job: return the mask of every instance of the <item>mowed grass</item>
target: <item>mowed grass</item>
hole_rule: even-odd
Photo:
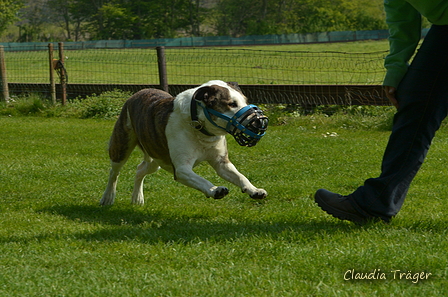
[[[329,217],[314,204],[312,196],[318,188],[323,187],[345,194],[353,190],[367,178],[379,174],[380,160],[389,132],[367,126],[369,118],[339,115],[330,117],[316,115],[285,119],[282,126],[271,126],[265,136],[255,148],[241,148],[229,137],[230,158],[254,184],[267,190],[270,195],[263,201],[253,201],[234,186],[222,180],[206,165],[198,166],[197,172],[218,185],[229,186],[230,194],[222,200],[207,199],[197,191],[176,183],[168,173],[161,171],[147,177],[145,183],[146,205],[133,207],[130,202],[135,167],[140,161],[141,154],[135,151],[119,178],[117,203],[110,207],[100,207],[98,203],[106,184],[109,167],[106,149],[114,121],[27,117],[0,117],[0,296],[444,296],[448,294],[448,233],[447,187],[448,129],[445,125],[439,131],[426,161],[412,186],[402,211],[389,225],[378,223],[361,227]],[[383,272],[386,279],[356,280],[350,276],[353,270],[357,273],[373,273],[378,279]],[[427,279],[415,279],[421,272],[430,273]],[[400,278],[400,273],[408,273],[413,279]]]
[[[227,81],[236,81],[241,84],[380,84],[384,76],[383,59],[387,52],[388,44],[386,40],[338,43],[281,45],[261,46],[231,47],[165,48],[168,84],[199,84],[212,79],[219,79]],[[158,73],[157,54],[154,48],[112,49],[64,50],[65,64],[68,75],[68,83],[95,84],[143,84],[156,85],[160,83]],[[47,50],[23,52],[5,52],[8,82],[13,83],[49,83],[48,54]],[[54,58],[58,58],[58,53],[55,49]]]

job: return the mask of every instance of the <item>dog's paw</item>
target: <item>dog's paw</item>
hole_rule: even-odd
[[[218,186],[213,192],[213,198],[216,199],[221,199],[226,196],[229,192],[229,191],[226,187]]]
[[[135,198],[133,197],[131,201],[132,204],[137,205],[144,205],[144,199],[139,197],[140,198]]]
[[[131,203],[135,205],[144,205],[144,198],[143,191],[134,191],[133,195],[132,196]]]
[[[250,194],[250,197],[253,199],[262,199],[266,198],[267,194],[267,192],[263,189],[257,189],[254,193]]]
[[[114,198],[109,196],[103,196],[101,200],[100,201],[100,206],[102,206],[113,205],[114,203]]]

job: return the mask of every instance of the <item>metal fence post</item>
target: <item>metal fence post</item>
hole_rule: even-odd
[[[54,70],[53,51],[53,44],[51,43],[48,44],[49,52],[49,65],[50,87],[50,91],[53,104],[56,104],[56,88],[54,78]]]
[[[169,92],[168,88],[167,73],[166,65],[165,48],[164,46],[158,46],[160,47],[156,47],[158,60],[158,66],[159,76],[160,86],[164,91]]]
[[[0,45],[0,79],[2,83],[2,97],[4,101],[8,102],[9,100],[9,91],[7,77],[6,65],[4,51],[4,46],[2,45]]]

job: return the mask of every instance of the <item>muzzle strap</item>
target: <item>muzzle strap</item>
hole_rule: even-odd
[[[213,109],[207,108],[201,101],[193,99],[191,105],[191,115],[193,127],[205,134],[211,136],[211,134],[204,127],[202,123],[198,120],[197,109],[198,104],[203,110],[207,120],[215,126],[220,128],[232,135],[241,146],[254,146],[265,134],[268,123],[268,119],[256,105],[248,105],[242,108],[231,117],[223,114]],[[227,122],[226,128],[219,125],[212,119],[211,114],[224,120]]]
[[[191,123],[190,123],[192,127],[199,131],[208,136],[215,136],[207,131],[205,128],[203,123],[199,120],[197,110],[198,101],[195,99],[193,99],[192,98],[190,107]]]

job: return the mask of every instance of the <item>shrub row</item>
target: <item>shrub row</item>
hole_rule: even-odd
[[[123,104],[132,94],[124,91],[116,90],[96,95],[89,96],[85,98],[79,98],[70,101],[64,106],[58,103],[54,104],[46,98],[43,98],[36,94],[32,94],[14,98],[8,103],[0,102],[0,116],[29,116],[58,117],[106,119],[115,119],[119,114]],[[333,124],[340,127],[387,130],[391,128],[394,111],[394,107],[374,106],[317,106],[312,109],[304,109],[299,105],[262,105],[261,107],[270,118],[270,125],[284,125],[291,121],[302,120],[306,121],[308,117],[314,117],[319,116],[323,122],[327,118],[331,118]]]

